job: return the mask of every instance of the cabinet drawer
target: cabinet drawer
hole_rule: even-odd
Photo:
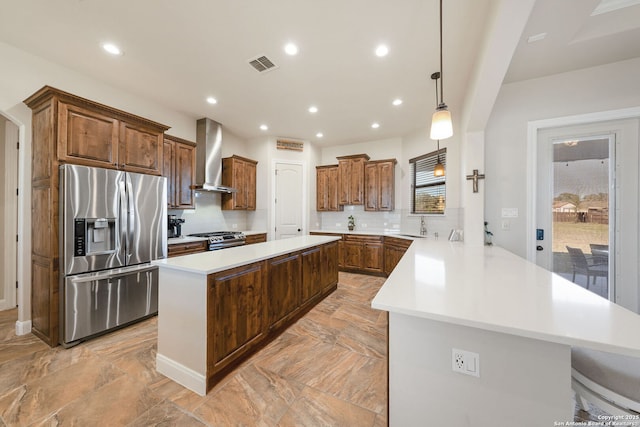
[[[345,234],[343,239],[347,242],[373,243],[381,243],[383,240],[383,236],[377,236],[361,235]]]
[[[206,251],[207,247],[207,241],[199,241],[197,242],[181,243],[168,245],[168,257],[178,256]]]

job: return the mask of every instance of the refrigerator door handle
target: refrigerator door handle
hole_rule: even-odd
[[[134,239],[135,215],[135,206],[133,198],[133,191],[131,179],[130,175],[127,173],[125,176],[126,187],[127,205],[127,227],[126,231],[128,240],[127,241],[126,260],[126,264],[129,265],[132,255],[132,250],[135,244]]]
[[[125,255],[125,265],[127,264],[129,251],[129,243],[127,239],[128,231],[128,225],[127,227],[128,219],[127,215],[128,213],[127,202],[126,185],[125,180],[121,179],[118,183],[119,193],[120,233],[119,232],[120,248],[120,253]]]
[[[92,273],[81,274],[76,276],[68,276],[67,279],[69,283],[75,283],[73,284],[96,281],[98,280],[113,279],[130,275],[133,273],[141,273],[141,272],[157,270],[159,267],[149,264],[144,264],[132,267],[131,267]]]

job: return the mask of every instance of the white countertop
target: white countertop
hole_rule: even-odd
[[[457,242],[416,239],[373,300],[372,308],[465,326],[575,346],[579,346],[640,357],[640,316],[497,246],[472,246]]]
[[[162,268],[186,271],[206,275],[270,258],[337,240],[337,237],[323,236],[302,236],[298,237],[229,248],[223,250],[203,252],[189,255],[153,261],[152,263]]]

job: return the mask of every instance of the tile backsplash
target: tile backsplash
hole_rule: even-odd
[[[344,211],[338,212],[319,212],[319,225],[316,229],[337,231],[342,230],[347,231],[348,216],[353,215],[355,222],[355,231],[368,232],[391,232],[395,231],[415,234],[420,232],[421,215],[411,214],[408,209],[401,209],[388,212],[376,212],[364,211],[364,206],[345,206]],[[462,229],[463,209],[447,209],[444,215],[423,215],[428,235],[433,236],[435,232],[440,237],[446,238],[452,229]]]

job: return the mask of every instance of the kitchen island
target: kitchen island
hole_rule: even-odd
[[[461,426],[554,426],[573,421],[573,404],[571,386],[571,346],[577,346],[640,357],[640,316],[592,293],[499,247],[465,245],[461,243],[423,239],[414,241],[372,302],[372,307],[389,312],[389,420],[391,426],[444,425]],[[458,366],[469,375],[452,371]]]
[[[338,249],[337,238],[322,236],[304,236],[154,261],[159,268],[158,341],[156,370],[202,396],[218,381],[245,359],[278,335],[289,325],[336,289],[338,277],[337,260]]]

